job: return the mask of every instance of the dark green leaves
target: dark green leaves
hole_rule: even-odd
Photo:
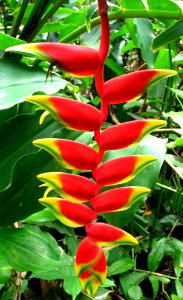
[[[170,43],[178,38],[182,35],[183,35],[183,19],[181,19],[176,22],[171,26],[157,36],[153,41],[151,47],[152,50],[156,50],[169,43]]]
[[[19,271],[47,271],[57,266],[61,256],[58,246],[56,242],[52,236],[46,232],[41,231],[37,226],[28,226],[24,228],[8,228],[0,229],[0,253],[3,253],[5,258],[12,267]]]
[[[50,79],[46,83],[46,74],[41,68],[37,67],[29,67],[23,63],[20,62],[14,58],[8,58],[0,60],[0,109],[5,109],[10,107],[16,104],[24,101],[26,97],[31,95],[36,92],[41,91],[50,94],[54,93],[61,89],[63,89],[66,85],[66,81],[62,79],[55,75]]]

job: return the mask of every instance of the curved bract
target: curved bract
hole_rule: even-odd
[[[57,122],[62,125],[66,128],[84,131],[95,131],[100,128],[101,122],[101,114],[99,110],[92,106],[88,104],[84,103],[68,98],[56,96],[38,95],[33,95],[35,96],[30,96],[25,99],[28,101],[34,103],[40,106],[44,109],[48,111]]]
[[[43,42],[45,43],[35,43],[23,44],[16,46],[11,47],[6,49],[6,51],[16,52],[20,52],[32,54],[37,56],[41,59],[46,60],[55,64],[64,71],[70,74],[77,76],[88,76],[95,75],[100,65],[99,51],[88,47],[72,44],[73,45],[61,43]]]
[[[161,79],[171,76],[175,75],[176,73],[175,71],[163,69],[156,69],[150,70],[143,70],[130,73],[114,78],[104,83],[104,90],[102,96],[103,101],[108,103],[109,104],[117,104],[136,100],[140,98],[143,93],[147,90],[147,88],[151,86]]]
[[[86,202],[93,198],[95,196],[96,192],[96,184],[91,180],[83,176],[72,174],[60,172],[50,172],[48,173],[44,173],[40,174],[37,176],[40,181],[44,182],[46,186],[54,190],[57,194],[66,199],[72,202],[79,203]]]
[[[84,144],[77,142],[64,139],[60,139],[49,138],[45,139],[40,139],[33,141],[34,145],[39,147],[45,150],[51,154],[60,164],[66,168],[70,169],[83,170],[92,170],[96,168],[97,164],[97,152],[92,148]]]

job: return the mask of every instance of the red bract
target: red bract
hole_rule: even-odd
[[[175,75],[176,73],[175,71],[169,70],[162,70],[156,69],[158,70],[146,70],[138,71],[120,76],[112,79],[108,81],[104,84],[104,90],[102,95],[101,96],[103,101],[108,103],[109,104],[117,104],[135,100],[139,98],[145,91],[149,86],[151,86],[161,79],[166,77]]]
[[[96,192],[96,184],[91,180],[82,176],[78,175],[71,174],[58,172],[49,172],[51,173],[46,173],[40,174],[37,176],[39,180],[43,181],[49,188],[53,189],[61,196],[66,199],[73,202],[77,202],[79,203],[88,201],[95,196]]]
[[[34,103],[39,105],[48,111],[56,121],[65,127],[69,129],[73,129],[85,131],[95,131],[100,128],[101,122],[101,114],[99,110],[92,106],[72,99],[55,96],[39,95],[34,96],[29,96],[26,100]]]
[[[97,291],[100,284],[104,284],[106,278],[107,272],[107,268],[105,256],[102,249],[102,253],[100,259],[97,263],[97,264],[80,274],[80,280],[82,288],[82,289],[86,291],[88,295],[92,296],[95,295],[96,291]]]
[[[132,156],[127,156],[119,158],[114,159],[106,162],[102,164],[95,170],[94,169],[93,175],[97,183],[103,186],[112,185],[126,182],[130,180],[136,176],[141,170],[156,160],[156,157],[152,156],[144,155],[136,155]]]
[[[127,122],[109,127],[101,133],[100,140],[100,149],[103,151],[110,150],[114,150],[127,147],[135,144],[140,142],[144,137],[152,131],[156,129],[166,125],[166,122],[161,120],[152,120],[148,119],[150,120],[139,120]]]
[[[86,230],[88,237],[90,241],[96,243],[97,245],[104,246],[109,246],[120,245],[124,244],[127,245],[131,245],[138,244],[138,241],[132,236],[126,232],[118,228],[108,224],[102,223],[96,222],[98,223],[93,223],[89,224],[86,226]]]
[[[63,223],[68,226],[73,227],[80,227],[92,222],[96,217],[97,214],[93,211],[87,206],[83,204],[73,203],[69,201],[62,199],[54,197],[44,197],[46,198],[41,198],[39,201],[44,205],[49,208],[58,219]]]
[[[93,170],[97,165],[97,152],[92,148],[84,144],[78,142],[62,139],[57,139],[52,138],[48,139],[39,139],[34,141],[33,144],[47,151],[62,165],[66,168],[70,169],[87,170]]]
[[[87,47],[73,44],[73,45],[66,44],[62,43],[55,43],[46,42],[42,43],[36,43],[24,44],[8,48],[6,51],[19,52],[28,53],[33,54],[44,60],[46,60],[53,63],[66,72],[73,75],[78,76],[88,76],[95,75],[100,65],[100,60],[98,51],[92,48]]]
[[[98,195],[91,200],[91,204],[94,209],[97,213],[104,213],[109,212],[120,211],[125,210],[129,208],[137,201],[143,196],[150,192],[151,191],[147,188],[141,187],[120,187],[122,188],[117,188],[110,190],[104,192]]]
[[[75,267],[75,271],[77,276],[79,276],[81,273],[94,266],[98,263],[102,255],[102,251],[101,247],[89,240],[88,237],[87,237],[83,239],[79,246],[76,254]]]

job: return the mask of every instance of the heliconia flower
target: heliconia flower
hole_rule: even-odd
[[[6,51],[19,52],[28,53],[33,54],[44,60],[46,60],[52,63],[55,63],[59,68],[68,73],[77,76],[89,76],[94,75],[97,71],[100,65],[100,60],[98,51],[92,48],[87,47],[73,44],[58,43],[48,42],[42,43],[35,43],[23,44],[7,48]]]
[[[71,99],[57,96],[39,95],[30,96],[25,99],[28,101],[39,105],[49,112],[56,121],[67,128],[72,129],[86,131],[94,131],[100,128],[101,122],[101,112],[91,105],[84,103]]]
[[[123,75],[120,76],[107,81],[104,85],[104,89],[103,93],[101,97],[103,101],[108,103],[109,104],[115,104],[124,103],[124,102],[136,100],[141,97],[141,96],[146,90],[148,88],[154,84],[161,79],[171,76],[175,75],[177,72],[172,70],[162,69],[152,69],[148,70],[143,70],[130,73]]]
[[[143,187],[139,187],[132,186],[128,187],[124,187],[108,190],[100,194],[95,197],[90,201],[93,208],[97,213],[104,213],[109,212],[120,211],[125,210],[129,208],[143,196],[150,192],[150,189]]]
[[[80,203],[88,201],[95,196],[96,192],[96,184],[91,180],[85,177],[78,175],[66,173],[58,172],[50,172],[48,173],[43,173],[38,175],[37,178],[42,181],[50,188],[54,190],[58,194],[64,198],[67,199],[72,202]]]
[[[76,276],[80,276],[83,272],[94,266],[98,263],[101,258],[103,252],[100,246],[99,246],[88,239],[88,237],[87,237],[83,239],[81,243],[80,243],[76,253],[75,266],[74,265]]]
[[[104,284],[106,278],[107,272],[107,266],[105,256],[103,251],[102,249],[102,254],[100,259],[95,266],[91,267],[87,270],[80,274],[80,281],[82,289],[89,295],[92,296],[94,296],[100,284]]]
[[[138,242],[133,236],[126,232],[112,225],[104,223],[100,223],[99,222],[95,223],[92,223],[85,226],[88,237],[88,239],[100,246],[104,247],[108,246],[123,245],[134,245],[138,244]]]
[[[130,180],[136,176],[141,170],[156,160],[157,160],[157,158],[153,156],[145,155],[134,155],[132,156],[126,156],[110,160],[102,164],[95,170],[94,169],[93,175],[97,183],[103,186],[111,185],[128,182]]]
[[[50,138],[46,138],[44,139],[40,139],[33,141],[33,144],[45,150],[51,154],[62,166],[69,169],[86,170],[93,170],[97,165],[97,152],[92,148],[82,143],[74,141],[63,139]]]
[[[52,213],[64,224],[71,227],[80,227],[92,222],[96,217],[97,214],[93,211],[87,206],[83,204],[75,203],[73,203],[64,199],[62,199],[55,197],[47,197],[39,199],[40,203],[49,208]]]
[[[101,133],[100,142],[100,148],[102,151],[111,150],[115,150],[127,147],[135,144],[140,142],[145,136],[154,130],[161,127],[166,125],[166,121],[160,120],[155,120],[151,119],[147,120],[143,119],[145,120],[139,120],[131,121],[120,124],[115,125],[110,127],[106,129]]]

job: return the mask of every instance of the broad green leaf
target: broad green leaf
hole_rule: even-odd
[[[22,44],[26,43],[22,40],[15,38],[3,33],[4,32],[0,32],[0,50],[4,50],[9,47],[21,44]]]
[[[128,292],[131,285],[137,285],[141,283],[147,276],[147,273],[144,272],[140,273],[139,273],[135,271],[129,274],[127,273],[122,274],[119,278],[120,280],[120,284],[122,288],[125,295],[126,299],[130,299],[129,298]]]
[[[177,4],[170,0],[165,0],[157,1],[151,0],[147,0],[147,4],[149,8],[149,10],[162,10],[166,12],[167,14],[173,11],[174,12],[181,12],[181,8],[179,6],[177,1]]]
[[[0,229],[0,252],[4,252],[7,260],[12,267],[18,271],[43,271],[50,270],[58,265],[58,262],[60,258],[60,252],[56,241],[49,233],[41,231],[38,226],[30,226],[30,225],[25,228],[4,228]]]
[[[130,258],[121,258],[121,259],[116,261],[108,267],[108,272],[109,276],[117,275],[118,274],[123,273],[133,268],[134,264],[133,260]]]
[[[149,68],[153,68],[154,66],[155,60],[157,55],[150,50],[150,46],[153,38],[154,38],[154,34],[152,29],[152,25],[150,21],[148,19],[142,18],[135,18],[134,21],[136,25],[137,35],[138,46],[140,47],[141,51],[142,57],[147,64],[147,65]]]
[[[77,249],[79,245],[79,242],[77,238],[73,235],[74,236],[66,236],[64,239],[64,244],[68,247],[68,251],[69,255],[74,257],[76,254]]]
[[[43,270],[39,272],[33,272],[32,277],[39,278],[47,280],[54,280],[63,279],[64,281],[64,289],[67,293],[73,297],[72,299],[75,299],[77,295],[81,292],[81,288],[79,280],[75,275],[74,270],[74,261],[72,257],[66,254],[62,250],[60,258],[57,263],[57,267],[56,265],[52,270],[48,270],[47,272]]]
[[[172,118],[172,120],[176,123],[183,129],[183,111],[177,112],[171,111],[167,113],[164,113],[164,115],[167,119],[168,117]]]
[[[41,91],[47,94],[51,94],[55,93],[66,86],[66,81],[55,75],[50,79],[46,80],[46,73],[39,67],[29,67],[23,63],[20,62],[14,58],[8,58],[0,60],[0,109],[5,109],[13,106],[19,103],[24,101],[26,97],[31,95],[36,92]]]
[[[144,10],[146,9],[143,2],[140,0],[132,1],[134,0],[119,0],[120,5],[122,9],[127,10]]]
[[[123,259],[130,259],[130,256],[128,252],[123,248],[119,247],[116,247],[114,248],[109,251],[109,255],[107,261],[107,263],[109,267],[116,261]]]
[[[51,159],[49,154],[44,151],[38,151],[40,152],[25,155],[17,161],[13,169],[12,180],[12,185],[0,193],[0,204],[1,208],[0,213],[0,226],[10,225],[17,221],[21,220],[36,212],[41,210],[42,208],[41,204],[37,200],[43,196],[43,190],[38,187],[39,183],[36,178],[37,174],[47,171],[57,171],[62,170],[55,161],[56,160]]]
[[[153,291],[153,299],[156,299],[159,289],[159,281],[157,277],[158,276],[152,275],[150,275],[149,278],[149,280],[151,283]]]
[[[41,223],[49,222],[55,220],[56,218],[51,212],[49,209],[46,208],[38,212],[31,215],[23,220],[22,221],[22,222],[26,222]]]
[[[160,48],[169,43],[170,43],[178,38],[182,35],[183,35],[183,19],[180,19],[167,29],[163,32],[159,34],[159,35],[155,37],[152,43],[151,48],[152,50],[156,50]]]
[[[1,176],[0,185],[0,190],[5,189],[10,183],[12,179],[12,173],[15,162],[21,157],[29,153],[38,152],[37,148],[32,144],[33,140],[43,137],[52,137],[53,132],[59,128],[56,122],[54,122],[52,118],[47,118],[40,127],[39,120],[42,112],[38,112],[27,114],[23,114],[12,118],[0,125],[0,136],[1,140],[0,155],[0,173],[5,175]],[[3,171],[6,170],[6,172]]]
[[[147,187],[153,190],[158,179],[159,174],[162,164],[164,160],[164,156],[166,152],[165,141],[152,136],[149,136],[136,146],[121,150],[117,151],[109,151],[106,156],[106,160],[118,157],[122,155],[141,155],[139,154],[146,155],[151,155],[156,156],[158,160],[150,166],[146,168],[136,176],[133,180],[129,181],[126,185],[141,186]],[[129,222],[145,200],[143,197],[141,201],[140,199],[137,203],[127,210],[122,212],[109,213],[105,214],[105,218],[107,222],[113,225],[121,228]]]
[[[128,292],[128,294],[131,300],[142,300],[143,298],[143,294],[142,290],[138,284],[134,284],[130,285]]]
[[[163,258],[164,254],[165,242],[165,238],[163,238],[159,240],[154,242],[152,248],[152,249],[148,257],[148,266],[150,271],[153,272],[157,270]]]
[[[178,297],[181,299],[183,299],[183,286],[180,280],[175,280],[175,285]]]

